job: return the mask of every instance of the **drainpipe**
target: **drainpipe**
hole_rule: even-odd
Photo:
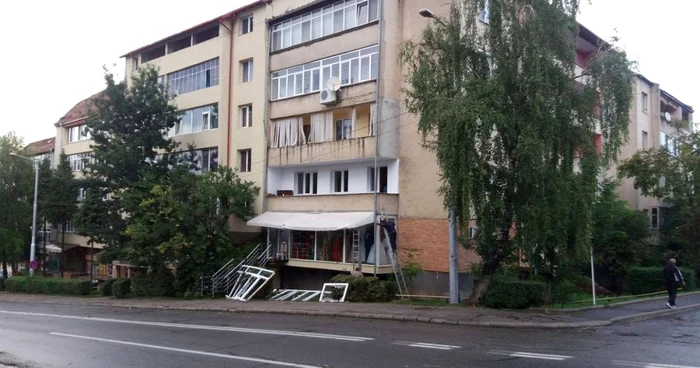
[[[379,126],[381,119],[380,91],[381,81],[382,41],[383,15],[383,0],[378,0],[378,25],[379,29],[378,34],[378,61],[377,65],[378,69],[376,84],[375,99],[376,108],[375,109],[375,123],[374,132],[375,136],[374,169],[374,192],[373,225],[375,229],[375,258],[373,274],[376,278],[378,269],[380,242],[380,235],[381,227],[377,225],[378,202],[379,184],[378,160],[379,148]]]
[[[232,83],[233,61],[233,56],[234,20],[232,22],[230,30],[225,24],[223,19],[220,19],[220,23],[223,27],[229,31],[230,37],[229,48],[228,52],[229,60],[228,91],[227,98],[227,130],[226,153],[226,166],[231,167],[230,159],[231,141],[231,132],[232,128],[231,123],[231,117],[232,113],[231,109],[232,91]],[[236,15],[232,15],[230,19],[235,19],[234,16]]]
[[[262,209],[263,213],[267,211],[267,207],[268,201],[267,197],[268,179],[268,170],[269,166],[268,162],[269,128],[268,120],[269,122],[270,90],[271,85],[270,78],[271,73],[270,68],[270,63],[271,41],[272,30],[269,26],[269,21],[267,18],[265,22],[266,24],[267,34],[265,65],[265,73],[264,114],[262,124],[263,124],[264,144],[263,155],[264,161],[264,165],[262,189]]]

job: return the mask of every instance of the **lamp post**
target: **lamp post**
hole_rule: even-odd
[[[453,206],[449,211],[449,288],[450,304],[459,304],[459,290],[458,267],[457,236],[457,214],[455,209]],[[432,19],[444,26],[448,26],[442,20],[435,16],[431,10],[425,8],[419,9],[419,13],[422,17]],[[457,78],[456,76],[452,79],[456,89]]]
[[[34,198],[33,207],[32,230],[31,242],[30,249],[30,263],[35,261],[36,243],[36,231],[37,209],[38,191],[38,187],[39,165],[37,161],[31,158],[19,155],[13,152],[9,155],[16,157],[28,160],[32,162],[34,166],[35,174]],[[35,271],[30,267],[29,273],[30,277],[33,277]]]

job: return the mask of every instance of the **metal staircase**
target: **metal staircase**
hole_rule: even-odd
[[[270,255],[270,246],[265,244],[259,244],[243,259],[232,259],[216,272],[213,275],[200,277],[200,295],[210,294],[213,298],[216,294],[226,294],[235,284],[241,276],[240,270],[245,266],[262,267],[267,263]]]

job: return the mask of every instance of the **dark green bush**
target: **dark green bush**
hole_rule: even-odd
[[[634,267],[630,269],[628,284],[628,292],[633,295],[645,294],[649,293],[660,292],[666,290],[666,286],[663,277],[662,268],[658,267]],[[684,277],[686,284],[685,290],[694,290],[696,287],[695,271],[688,269],[679,267],[680,270]]]
[[[554,285],[552,293],[552,302],[557,303],[564,304],[570,302],[575,294],[577,293],[578,289],[574,281],[570,281],[561,281]]]
[[[346,297],[346,301],[353,302],[389,302],[395,299],[397,288],[395,281],[386,281],[373,277],[354,277],[347,275],[337,275],[330,280],[331,283],[349,283],[348,290]]]
[[[156,272],[138,275],[133,277],[132,286],[133,293],[137,296],[142,297],[167,297],[174,296],[175,292],[174,283],[174,275],[167,268]]]
[[[493,278],[490,283],[481,303],[491,308],[520,309],[541,305],[545,303],[546,289],[546,284],[541,282],[519,281],[506,280],[499,278]]]
[[[113,278],[109,278],[111,279],[106,279],[101,288],[101,294],[104,296],[112,296],[112,284],[117,280]]]
[[[80,295],[86,295],[90,293],[91,289],[91,280],[67,279],[38,277],[30,278],[22,276],[14,276],[6,280],[5,285],[6,289],[11,292],[22,292],[40,294]]]
[[[123,278],[113,281],[111,287],[112,291],[112,295],[116,298],[124,298],[130,293],[131,289],[131,284],[132,282],[130,278]]]
[[[0,291],[6,290],[5,289],[5,278],[0,278]]]

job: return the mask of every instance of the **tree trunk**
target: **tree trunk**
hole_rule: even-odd
[[[2,253],[2,257],[0,260],[2,263],[3,278],[8,278],[7,253],[5,249],[3,249]]]
[[[91,260],[90,269],[91,283],[94,279],[94,245],[93,241],[90,241],[91,251]]]
[[[480,303],[490,283],[492,277],[495,273],[504,257],[504,255],[509,248],[510,242],[510,228],[505,228],[501,230],[501,238],[497,247],[493,249],[488,259],[483,266],[481,278],[476,288],[473,289],[471,294],[467,300],[467,304],[472,305],[476,305]]]
[[[62,223],[61,233],[62,233],[61,249],[60,264],[60,277],[64,279],[65,257],[65,253],[64,255],[65,249],[65,225],[66,224]]]
[[[46,220],[44,217],[43,222],[44,222],[42,234],[43,243],[43,247],[42,268],[42,273],[45,278],[46,275],[46,265],[47,261],[46,242],[46,228],[47,222],[46,224]]]

